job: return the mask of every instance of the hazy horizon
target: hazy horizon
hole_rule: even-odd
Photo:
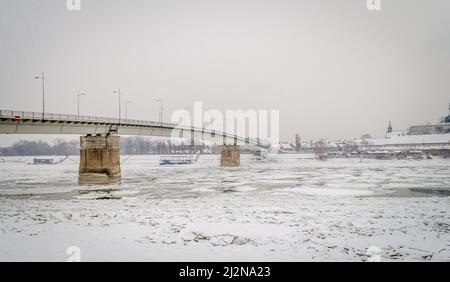
[[[233,1],[197,0],[192,1],[166,0],[155,1],[81,0],[81,11],[67,11],[65,0],[0,0],[0,91],[1,95],[0,110],[41,111],[41,83],[32,78],[44,71],[46,78],[46,112],[76,114],[78,90],[88,94],[81,98],[81,114],[117,117],[117,98],[112,92],[120,87],[123,93],[122,101],[131,100],[128,116],[135,119],[158,120],[158,105],[155,100],[164,97],[164,120],[169,121],[171,112],[201,100],[205,109],[231,110],[236,109],[276,109],[280,111],[280,141],[292,141],[296,132],[305,140],[321,138],[356,138],[366,133],[382,138],[390,119],[395,129],[405,129],[410,125],[438,121],[447,111],[450,100],[450,2],[445,0],[422,1],[416,0],[382,1],[382,11],[368,11],[365,0],[258,1],[254,0]],[[4,136],[0,137],[0,146],[8,145],[16,140],[32,137],[22,135]],[[53,140],[55,136],[35,136],[31,139]]]

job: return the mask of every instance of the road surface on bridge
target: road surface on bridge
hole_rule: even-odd
[[[0,110],[0,134],[46,134],[95,135],[112,133],[120,135],[150,136],[184,138],[198,140],[207,140],[217,144],[230,144],[243,145],[249,148],[260,148],[269,149],[271,144],[259,142],[257,139],[248,138],[210,129],[184,126],[171,123],[129,119],[121,119],[91,116],[82,116],[66,114],[46,113],[45,114],[34,112]]]

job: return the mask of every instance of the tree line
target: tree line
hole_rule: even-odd
[[[213,145],[207,145],[203,143],[196,143],[194,146],[180,142],[174,143],[169,140],[158,140],[142,137],[121,137],[121,154],[126,155],[140,155],[163,154],[188,154],[193,152],[205,154],[210,153],[220,153],[220,147]],[[57,156],[72,155],[78,155],[80,149],[78,140],[67,141],[62,139],[56,139],[52,142],[20,140],[8,147],[0,148],[0,156],[49,156],[53,155]]]

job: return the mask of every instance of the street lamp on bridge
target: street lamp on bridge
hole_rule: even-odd
[[[113,91],[113,94],[118,94],[119,98],[119,123],[120,125],[121,117],[121,92],[120,87],[117,91]]]
[[[128,100],[125,100],[125,118],[127,122],[128,118],[128,109],[127,111],[128,107],[128,104],[130,104],[133,102]]]
[[[156,102],[160,103],[159,118],[161,126],[163,122],[163,101],[162,96],[161,98],[156,100]]]
[[[77,96],[77,116],[79,120],[80,112],[80,96],[84,96],[87,94],[83,93],[80,93],[80,91],[78,91]]]
[[[33,78],[37,79],[41,79],[42,81],[42,119],[44,119],[45,109],[45,89],[44,82],[45,80],[44,73],[43,71],[41,76],[37,76]]]

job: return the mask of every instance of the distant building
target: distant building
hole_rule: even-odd
[[[294,153],[296,152],[296,148],[295,145],[292,144],[287,142],[283,142],[279,144],[280,148],[280,153]]]
[[[376,145],[411,145],[424,144],[422,145],[449,144],[450,146],[450,103],[449,106],[449,113],[446,117],[442,119],[440,123],[433,124],[417,125],[410,126],[407,130],[394,130],[390,121],[384,138],[380,139],[373,139],[367,140],[369,144]]]

